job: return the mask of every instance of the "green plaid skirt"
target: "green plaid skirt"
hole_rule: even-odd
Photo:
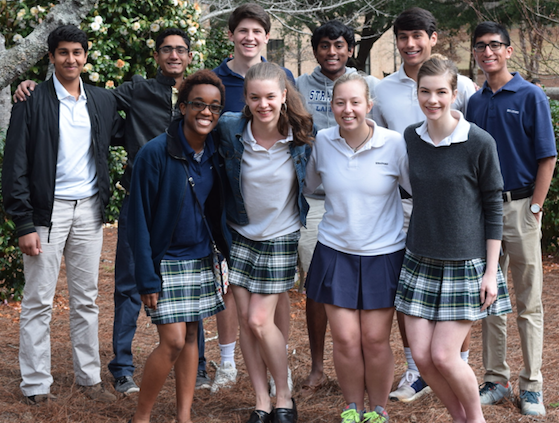
[[[232,230],[232,245],[230,254],[229,277],[230,284],[246,288],[250,293],[265,294],[278,294],[287,291],[293,287],[297,263],[297,250],[300,234],[299,230],[289,234],[265,241],[253,241]]]
[[[156,310],[146,309],[154,324],[163,324],[198,321],[211,316],[225,309],[222,297],[216,290],[211,255],[202,259],[186,260],[162,260],[160,266],[162,281],[162,290],[159,294]]]
[[[499,266],[497,275],[497,285],[498,291],[496,301],[486,310],[481,312],[480,290],[485,267],[485,259],[476,259],[460,261],[444,261],[417,256],[406,250],[398,286],[395,303],[396,310],[408,315],[414,316],[434,321],[477,320],[482,319],[490,315],[498,315],[512,312],[507,286]]]

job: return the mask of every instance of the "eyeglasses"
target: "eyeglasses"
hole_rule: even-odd
[[[181,55],[186,55],[189,51],[189,49],[185,47],[181,46],[176,47],[168,46],[164,46],[159,48],[159,52],[165,54],[170,54],[175,50],[176,50],[177,54],[183,56]]]
[[[481,42],[474,45],[474,51],[478,53],[484,53],[488,45],[489,46],[490,50],[495,52],[500,50],[501,46],[501,45],[508,46],[508,44],[502,42],[492,41],[489,43],[485,43]]]
[[[210,112],[214,114],[219,115],[223,109],[223,106],[218,104],[207,104],[203,102],[195,101],[187,101],[189,102],[184,102],[184,104],[191,105],[191,108],[195,111],[204,111],[207,107],[210,111]]]

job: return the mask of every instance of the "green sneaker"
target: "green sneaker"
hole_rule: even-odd
[[[384,408],[380,406],[376,406],[374,411],[369,412],[363,414],[363,418],[360,423],[385,423],[389,422],[389,418],[388,414]]]
[[[341,423],[360,423],[361,421],[361,413],[357,410],[356,405],[355,403],[350,403],[344,410],[341,414],[342,419]]]

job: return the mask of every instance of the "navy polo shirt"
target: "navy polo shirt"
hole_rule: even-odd
[[[221,80],[225,87],[226,92],[224,108],[222,113],[229,112],[241,112],[245,105],[244,96],[244,77],[232,71],[227,65],[228,60],[229,62],[233,58],[226,58],[220,65],[212,70]],[[295,80],[291,71],[285,68],[282,68],[286,73],[288,79],[295,87]],[[266,62],[265,58],[261,57],[262,62]]]
[[[557,153],[549,103],[547,97],[541,88],[523,79],[519,74],[515,72],[512,79],[494,94],[486,81],[482,88],[472,95],[469,100],[466,118],[491,134],[496,141],[500,164],[504,182],[504,191],[514,190],[531,185],[535,182],[538,169],[538,160],[558,155]]]
[[[163,258],[169,260],[189,260],[202,258],[211,254],[211,244],[209,234],[192,191],[191,185],[187,182],[186,190],[178,221],[174,230],[171,243]],[[216,152],[211,134],[207,135],[203,155],[200,162],[194,159],[194,151],[187,142],[182,129],[183,124],[181,120],[181,128],[178,133],[188,165],[188,170],[195,183],[196,194],[203,208],[213,186],[214,180],[211,157]],[[179,181],[168,181],[165,183],[179,183]]]

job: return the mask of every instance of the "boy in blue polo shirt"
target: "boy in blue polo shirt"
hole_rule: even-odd
[[[524,366],[519,375],[521,413],[527,415],[544,416],[546,412],[543,402],[542,388],[543,382],[541,371],[543,339],[543,307],[541,298],[543,282],[540,239],[542,208],[552,179],[557,153],[548,100],[543,91],[538,87],[525,80],[516,72],[510,73],[506,65],[513,52],[508,32],[503,26],[494,22],[483,22],[476,27],[473,38],[474,56],[486,78],[483,87],[470,98],[467,114],[467,119],[489,132],[496,140],[502,174],[504,179],[503,206],[504,223],[502,245],[503,253],[500,262],[505,278],[510,265],[517,306],[517,321],[523,353]],[[495,404],[512,395],[512,388],[510,382],[510,369],[506,362],[507,331],[506,316],[489,316],[483,322],[483,361],[486,372],[480,392],[481,404]]]

